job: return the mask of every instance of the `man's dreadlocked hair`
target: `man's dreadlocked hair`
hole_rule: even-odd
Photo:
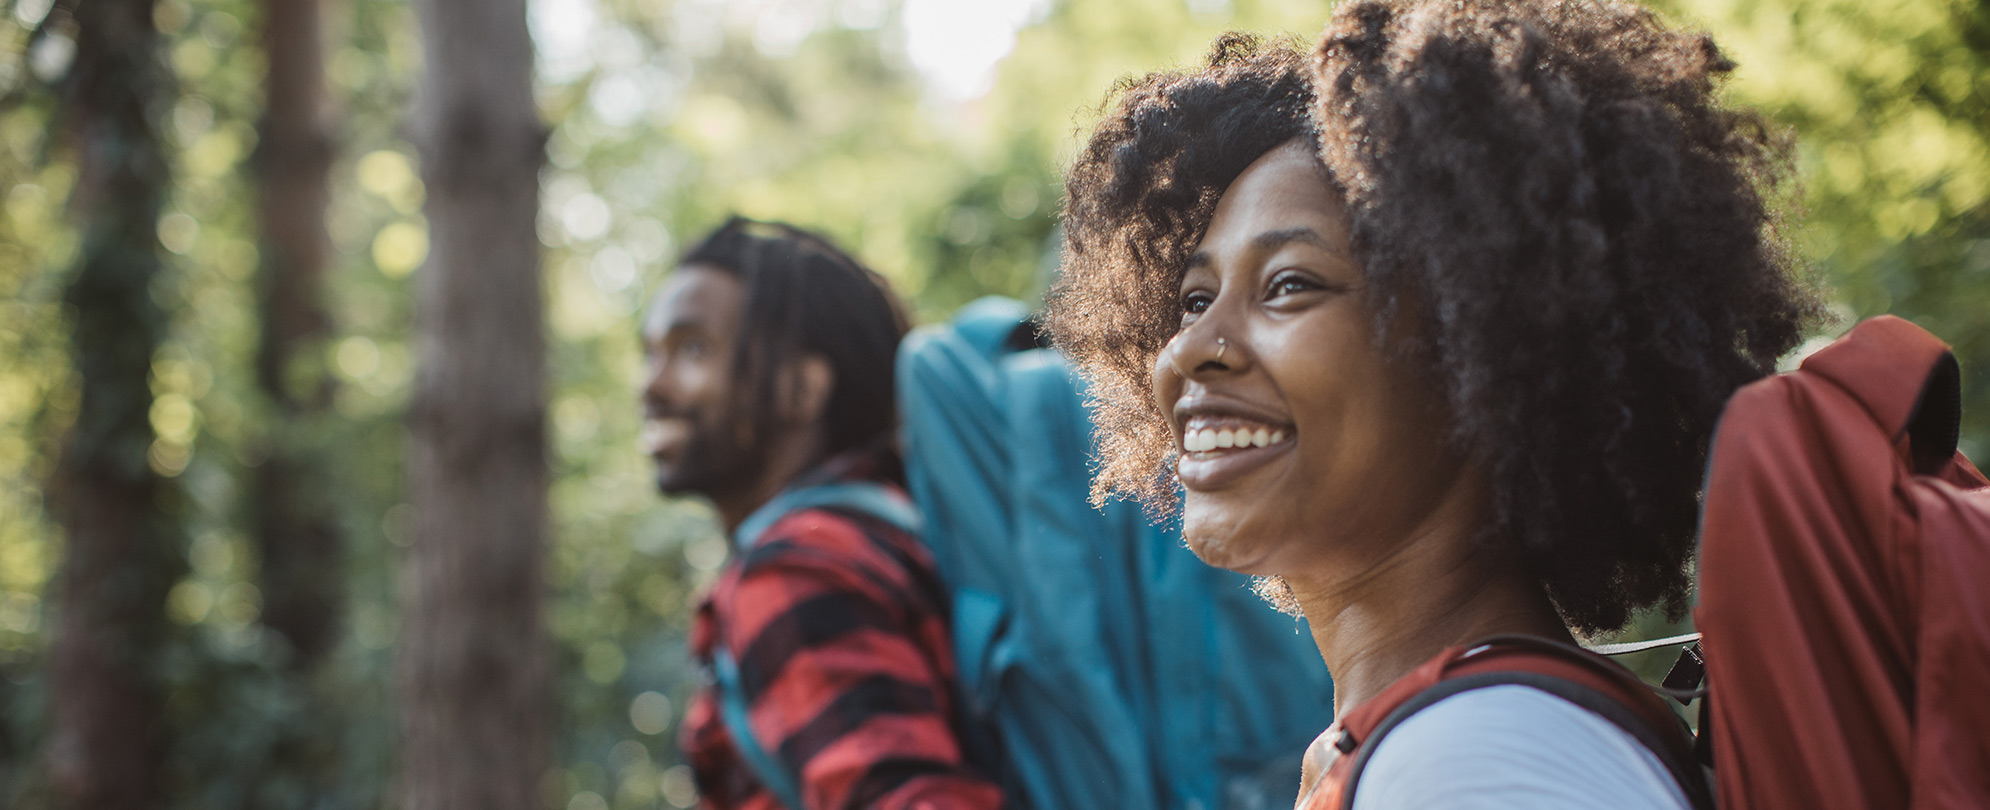
[[[733,372],[735,379],[745,381],[734,408],[755,437],[772,434],[778,374],[800,356],[814,353],[828,360],[834,379],[823,417],[825,457],[884,440],[896,424],[894,389],[895,351],[909,324],[903,307],[883,278],[821,236],[791,225],[733,217],[690,249],[680,259],[679,266],[706,266],[739,276],[747,292]]]
[[[1570,626],[1588,633],[1619,628],[1643,606],[1684,610],[1707,441],[1731,391],[1767,373],[1820,311],[1783,240],[1773,196],[1789,170],[1789,141],[1753,113],[1722,107],[1714,90],[1733,65],[1705,35],[1668,30],[1649,11],[1626,3],[1579,0],[1351,0],[1338,6],[1311,63],[1290,49],[1228,35],[1201,72],[1151,75],[1130,85],[1070,172],[1066,210],[1070,248],[1047,322],[1058,341],[1094,379],[1107,446],[1099,486],[1160,502],[1173,494],[1163,475],[1174,450],[1146,386],[1155,357],[1178,327],[1178,282],[1222,192],[1256,157],[1297,136],[1313,139],[1347,207],[1377,329],[1405,312],[1416,319],[1390,349],[1437,380],[1451,413],[1452,439],[1486,474],[1493,501],[1482,539],[1519,548]]]

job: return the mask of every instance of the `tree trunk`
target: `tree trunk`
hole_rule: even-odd
[[[405,805],[412,810],[455,808],[538,810],[548,757],[550,683],[541,610],[547,525],[544,344],[536,226],[538,185],[545,134],[534,103],[525,0],[421,0],[418,5],[426,54],[415,121],[425,180],[432,251],[417,279],[417,378],[412,407],[410,475],[417,533],[404,583],[400,655]]]
[[[339,575],[341,552],[324,465],[323,417],[332,392],[332,381],[320,362],[332,323],[321,299],[328,252],[324,223],[332,148],[324,126],[323,55],[319,0],[264,0],[263,40],[267,61],[267,93],[255,164],[260,178],[259,216],[262,230],[261,303],[262,329],[257,363],[258,381],[277,411],[268,459],[255,477],[256,530],[262,564],[263,624],[290,642],[296,671],[308,671],[335,643],[343,581]]]
[[[78,178],[69,204],[81,232],[80,256],[64,296],[72,314],[73,359],[81,386],[80,406],[50,487],[50,505],[66,534],[51,666],[53,725],[49,753],[50,774],[59,802],[73,809],[112,810],[158,806],[163,735],[158,654],[170,631],[164,617],[165,595],[186,569],[174,522],[160,506],[176,493],[147,464],[154,434],[149,421],[151,364],[168,320],[151,296],[152,285],[165,270],[156,233],[170,176],[156,124],[171,91],[149,0],[88,0],[73,5],[78,43],[70,72],[59,84],[63,132],[78,158]]]

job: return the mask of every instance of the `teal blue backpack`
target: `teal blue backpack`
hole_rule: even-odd
[[[1330,679],[1303,625],[1263,604],[1241,575],[1206,567],[1183,547],[1176,525],[1153,525],[1137,504],[1119,501],[1099,511],[1088,504],[1090,461],[1095,445],[1079,381],[1058,353],[1038,346],[1027,308],[1013,300],[988,298],[967,306],[948,324],[914,331],[899,351],[897,379],[910,489],[924,517],[924,536],[952,596],[953,634],[969,748],[999,777],[1014,807],[1042,810],[1161,807],[1170,810],[1283,810],[1295,803],[1302,749],[1332,721]]]

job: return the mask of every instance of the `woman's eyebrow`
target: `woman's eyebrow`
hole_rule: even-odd
[[[1263,253],[1273,251],[1287,244],[1301,242],[1314,246],[1340,258],[1347,258],[1346,253],[1329,239],[1309,226],[1296,226],[1258,233],[1250,242],[1251,253]],[[1193,270],[1210,266],[1215,262],[1212,256],[1207,250],[1198,250],[1185,261],[1184,270]]]
[[[1346,258],[1343,250],[1317,231],[1306,225],[1262,232],[1251,240],[1251,247],[1254,252],[1268,252],[1294,242],[1306,243],[1339,257]]]

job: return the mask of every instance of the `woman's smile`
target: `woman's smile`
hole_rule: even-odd
[[[1192,491],[1205,492],[1229,486],[1287,454],[1295,446],[1296,432],[1289,422],[1272,418],[1251,407],[1225,402],[1213,396],[1184,398],[1175,408],[1175,420],[1180,426],[1177,436],[1179,455],[1177,474],[1184,486]]]

